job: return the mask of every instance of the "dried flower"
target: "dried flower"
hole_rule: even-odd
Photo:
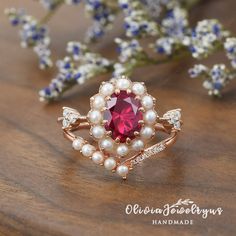
[[[169,37],[163,37],[157,40],[155,45],[156,51],[157,52],[161,54],[171,55],[173,53],[175,46],[176,41],[173,38]]]
[[[42,70],[52,66],[51,56],[51,52],[49,48],[50,40],[48,33],[48,28],[45,24],[61,5],[66,4],[73,5],[77,5],[81,2],[84,2],[85,10],[92,17],[92,24],[87,31],[86,38],[86,42],[94,41],[100,38],[109,30],[112,28],[115,17],[120,11],[124,14],[124,21],[125,33],[129,40],[116,37],[115,42],[118,46],[119,55],[117,60],[111,61],[96,53],[90,52],[88,44],[83,44],[79,42],[68,42],[67,49],[68,56],[57,62],[58,72],[55,79],[53,79],[48,87],[40,91],[41,100],[49,100],[56,99],[71,87],[77,84],[82,84],[87,80],[97,75],[113,71],[114,76],[125,74],[129,75],[137,67],[153,64],[161,64],[190,54],[193,58],[200,59],[207,57],[212,53],[223,48],[225,49],[227,57],[231,61],[232,68],[228,68],[223,64],[216,64],[209,68],[201,64],[196,65],[189,71],[190,77],[195,78],[199,77],[204,78],[203,86],[208,90],[210,95],[220,95],[223,89],[230,81],[236,77],[236,38],[229,36],[229,32],[225,30],[218,20],[214,19],[200,21],[196,23],[196,27],[191,27],[188,20],[188,14],[187,7],[193,1],[183,0],[116,0],[112,1],[104,0],[38,0],[49,12],[40,22],[32,16],[28,15],[22,10],[11,9],[5,10],[12,25],[20,27],[21,46],[26,47],[31,47],[39,58],[39,65]],[[161,57],[152,56],[141,42],[142,38],[147,38],[153,42],[149,44]]]
[[[93,41],[103,36],[106,31],[111,28],[112,23],[113,25],[114,17],[114,13],[113,11],[104,0],[85,0],[85,4],[86,8],[85,8],[90,15],[92,15],[94,21],[92,26],[88,29],[86,39],[88,41]]]
[[[203,83],[203,87],[208,90],[209,95],[220,96],[222,90],[229,81],[230,79],[230,72],[226,67],[224,64],[216,64],[210,69],[205,66],[200,64],[201,65],[195,65],[194,68],[190,69],[189,71],[190,75],[192,78],[196,78],[200,76],[204,76],[205,77],[205,81]]]
[[[209,73],[209,69],[205,66],[201,64],[196,64],[198,65],[194,65],[194,67],[190,69],[189,68],[189,73],[191,78],[195,78],[200,76],[205,75],[208,73]]]
[[[50,58],[51,53],[49,49],[50,39],[48,35],[48,30],[46,26],[42,25],[33,17],[29,15],[26,15],[24,11],[12,8],[7,10],[4,12],[8,15],[9,19],[13,25],[21,26],[20,32],[21,42],[21,46],[24,48],[32,47],[33,49],[36,53],[39,58],[39,68],[44,69],[52,66],[52,62]]]
[[[148,35],[155,36],[158,34],[158,28],[156,23],[150,18],[145,10],[144,10],[140,1],[134,0],[119,0],[119,4],[125,15],[124,21],[125,21],[126,36],[131,37],[137,37],[144,36]]]
[[[192,34],[189,47],[193,57],[196,58],[200,59],[207,56],[214,51],[217,47],[228,34],[228,32],[224,30],[222,25],[216,20],[212,19],[214,20],[205,20],[198,22],[197,26],[196,27],[192,32]]]
[[[224,47],[227,53],[227,57],[231,60],[231,64],[234,69],[236,69],[236,38],[227,38],[224,44]]]
[[[188,15],[186,10],[182,8],[178,7],[176,7],[171,10],[168,11],[166,16],[162,21],[161,26],[161,30],[163,34],[167,36],[177,40],[181,40],[185,37],[189,30],[189,25],[187,17]]]
[[[143,53],[143,50],[138,41],[135,39],[128,41],[123,40],[119,38],[116,38],[115,41],[118,45],[118,50],[120,54],[119,59],[122,63],[126,62],[132,58],[135,58],[141,56],[139,55]]]
[[[57,62],[58,71],[58,75],[52,80],[48,87],[42,89],[39,93],[41,101],[50,100],[54,100],[60,97],[63,91],[76,84],[83,84],[87,80],[93,77],[98,74],[103,73],[108,71],[110,67],[112,62],[107,59],[102,57],[98,54],[92,53],[87,50],[84,45],[79,42],[69,42],[67,46],[67,51],[72,52],[72,57],[68,56],[63,59]],[[79,53],[76,49],[76,54],[74,54],[74,50],[71,51],[75,46],[80,48]]]

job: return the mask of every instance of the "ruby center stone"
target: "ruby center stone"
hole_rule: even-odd
[[[104,119],[108,121],[105,126],[106,131],[112,131],[112,138],[114,139],[119,138],[122,143],[126,141],[126,138],[130,138],[131,140],[135,138],[134,131],[140,131],[141,127],[138,121],[143,119],[143,115],[141,111],[139,111],[141,104],[139,100],[135,100],[135,94],[131,93],[128,94],[126,91],[120,91],[119,95],[114,93],[111,96],[111,100],[107,101],[106,106],[107,110],[104,113]]]

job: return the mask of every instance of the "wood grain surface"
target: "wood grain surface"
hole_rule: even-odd
[[[149,93],[157,98],[157,110],[161,114],[170,109],[180,107],[183,112],[184,126],[177,143],[170,149],[158,157],[145,162],[131,173],[127,181],[121,181],[119,177],[104,170],[72,150],[71,144],[63,138],[60,127],[55,120],[61,115],[61,106],[77,107],[83,114],[89,111],[89,97],[96,93],[100,82],[110,77],[101,77],[83,86],[67,93],[62,101],[48,105],[39,103],[37,94],[38,90],[46,85],[56,72],[55,68],[47,72],[40,71],[37,66],[37,60],[31,50],[21,50],[16,29],[12,28],[4,15],[0,14],[0,113],[0,125],[1,129],[0,146],[0,235],[51,235],[55,236],[68,235],[111,235],[115,236],[126,235],[136,236],[155,235],[236,235],[235,223],[236,219],[236,159],[236,83],[232,82],[226,89],[223,99],[210,99],[201,85],[202,81],[189,79],[187,71],[195,62],[190,58],[166,65],[136,70],[132,76],[133,80],[146,82]],[[194,220],[194,224],[190,226],[152,225],[152,219],[162,219],[162,216],[125,215],[125,205],[137,203],[143,206],[161,207],[167,203],[175,203],[179,198],[192,200],[203,208],[213,208],[222,207],[224,211],[221,216],[210,216],[205,220],[198,216],[186,216]],[[53,40],[52,47],[54,58],[62,58],[65,54],[65,45],[68,40],[81,40],[90,21],[84,18],[82,7],[62,7],[49,24]],[[235,0],[206,0],[190,12],[192,22],[205,18],[217,18],[236,35]],[[117,19],[116,29],[111,32],[99,43],[91,48],[110,58],[115,56],[113,38],[122,34],[122,27]],[[0,12],[7,6],[24,6],[30,13],[39,17],[45,12],[35,1],[25,0],[0,0]],[[204,62],[210,65],[217,62],[226,61],[223,53],[217,53]],[[176,219],[187,218],[183,216],[175,216]]]

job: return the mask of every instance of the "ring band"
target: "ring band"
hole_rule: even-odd
[[[81,151],[82,155],[91,159],[97,164],[104,165],[106,169],[116,172],[125,180],[129,172],[136,165],[141,163],[146,159],[164,150],[175,142],[182,124],[181,117],[181,110],[177,109],[168,111],[160,118],[154,108],[156,102],[154,98],[147,93],[144,83],[134,82],[124,76],[117,78],[113,78],[108,82],[103,82],[100,87],[99,92],[90,99],[90,103],[91,109],[86,116],[82,116],[77,110],[63,106],[63,116],[57,119],[62,122],[62,129],[65,137],[72,142],[73,149]],[[90,129],[90,135],[96,143],[94,146],[86,140],[74,133],[82,129]],[[148,143],[155,137],[157,132],[163,132],[169,135],[167,138],[153,145],[148,147]]]

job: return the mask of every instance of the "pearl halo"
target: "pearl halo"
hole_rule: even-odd
[[[144,83],[140,82],[133,82],[125,76],[122,76],[117,78],[113,78],[107,82],[102,82],[98,94],[95,94],[90,100],[90,105],[91,109],[88,114],[87,118],[90,126],[90,134],[93,139],[98,142],[98,150],[95,146],[88,144],[82,139],[77,139],[73,141],[73,146],[75,150],[79,150],[86,157],[90,157],[95,164],[103,165],[107,169],[115,172],[125,179],[131,167],[124,164],[122,164],[122,159],[126,157],[129,153],[136,152],[140,152],[144,150],[148,141],[155,135],[155,126],[158,116],[154,108],[155,106],[155,98],[148,94]],[[107,131],[105,128],[106,120],[104,120],[103,116],[106,109],[106,102],[110,100],[110,96],[114,93],[119,94],[121,91],[126,91],[128,94],[132,92],[137,100],[140,101],[141,106],[139,109],[142,113],[143,119],[139,121],[141,128],[140,132],[134,132],[135,137],[132,141],[127,137],[125,143],[121,143],[118,139],[114,140],[111,136],[111,131]]]

